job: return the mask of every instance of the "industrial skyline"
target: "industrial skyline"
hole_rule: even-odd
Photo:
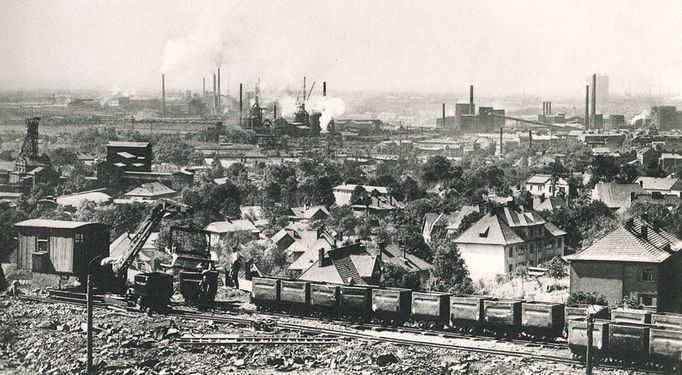
[[[161,2],[135,3],[85,2],[72,0],[58,2],[4,1],[0,15],[0,28],[7,37],[0,39],[0,48],[7,53],[0,63],[0,90],[43,88],[84,88],[159,91],[158,73],[167,73],[167,90],[201,90],[202,79],[222,65],[224,78],[232,77],[232,86],[262,77],[262,88],[284,89],[306,75],[344,84],[338,85],[338,91],[379,91],[455,92],[473,82],[481,92],[498,95],[522,94],[582,97],[585,77],[592,72],[609,74],[611,95],[654,93],[679,96],[682,80],[679,68],[682,56],[674,47],[682,42],[678,20],[682,14],[682,4],[670,2],[553,2],[551,8],[538,1],[490,2],[446,2],[410,3],[345,1],[325,3],[303,1],[263,2]]]

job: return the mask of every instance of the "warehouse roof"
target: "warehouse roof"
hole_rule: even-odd
[[[641,187],[646,190],[682,190],[682,181],[678,178],[671,178],[665,177],[661,178],[653,177],[638,177],[635,183],[640,184]]]
[[[614,208],[629,207],[631,202],[631,193],[642,194],[646,192],[639,184],[620,184],[612,182],[608,183],[600,182],[594,186],[593,199],[596,195],[608,208]]]
[[[107,146],[116,147],[126,147],[141,148],[145,148],[149,146],[149,142],[138,142],[118,141],[111,141],[107,143]]]

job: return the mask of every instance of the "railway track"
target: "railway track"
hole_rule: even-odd
[[[568,357],[503,349],[484,348],[453,343],[435,342],[428,339],[437,336],[448,338],[473,338],[470,336],[454,334],[449,337],[438,331],[417,331],[421,335],[430,337],[423,340],[419,339],[395,337],[380,335],[380,331],[376,331],[375,334],[353,331],[356,327],[374,329],[383,329],[387,327],[371,325],[345,326],[346,330],[331,328],[312,327],[308,325],[298,324],[278,321],[276,326],[280,329],[302,332],[320,335],[327,337],[332,337],[382,342],[408,346],[419,346],[501,356],[515,357],[530,360],[539,360],[570,365],[584,366],[582,362]],[[289,316],[285,314],[278,315],[262,314],[250,310],[249,317],[240,317],[232,313],[211,314],[203,312],[197,312],[182,310],[173,310],[169,315],[191,320],[212,321],[218,323],[226,323],[244,326],[253,326],[258,320],[249,318],[256,315],[276,317]],[[627,369],[645,371],[652,374],[662,374],[666,372],[643,368],[599,363],[595,363],[594,367],[620,370]],[[64,303],[78,305],[84,305],[83,301],[66,301],[48,297],[28,296],[21,296],[22,299],[46,303]],[[418,333],[411,329],[405,330],[405,326],[392,333]],[[529,346],[535,344],[526,340],[520,340],[522,345]],[[108,304],[95,302],[95,306],[107,308]]]
[[[227,336],[219,334],[185,334],[177,341],[181,344],[190,345],[229,345],[252,344],[267,345],[290,344],[313,345],[321,345],[338,344],[340,340],[334,337],[293,337],[271,336]]]

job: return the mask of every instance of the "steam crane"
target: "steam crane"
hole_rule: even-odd
[[[114,277],[115,292],[136,298],[139,307],[162,307],[167,305],[173,293],[173,275],[159,272],[142,273],[135,276],[134,285],[134,293],[128,293],[126,284],[127,280],[127,272],[151,234],[160,223],[162,219],[173,216],[179,213],[188,214],[192,211],[191,207],[171,200],[166,199],[153,208],[148,216],[135,233],[127,250],[119,258],[108,258],[103,260],[102,265],[111,264]]]

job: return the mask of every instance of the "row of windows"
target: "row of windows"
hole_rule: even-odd
[[[46,253],[49,252],[49,236],[40,234],[42,235],[37,235],[37,244],[36,248],[38,252],[42,252]],[[85,242],[84,234],[80,233],[76,233],[74,237],[75,244],[80,244]]]
[[[556,241],[553,239],[543,241],[528,243],[528,249],[532,254],[537,250],[539,253],[543,247],[548,250],[553,248],[556,243],[556,248],[561,248],[562,244],[562,239],[557,237]],[[511,258],[517,255],[521,255],[526,254],[526,245],[519,245],[517,246],[512,246],[508,247],[508,256]]]

